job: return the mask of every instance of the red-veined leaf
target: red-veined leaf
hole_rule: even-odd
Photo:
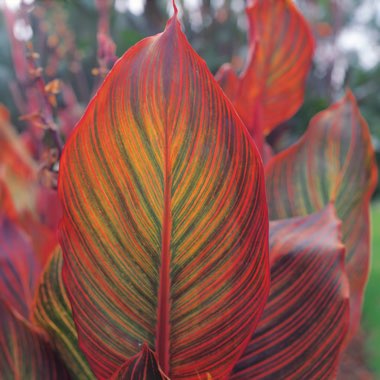
[[[32,245],[25,233],[19,228],[15,222],[6,218],[0,219],[0,298],[4,300],[14,308],[19,313],[26,318],[28,318],[33,295],[41,268],[38,261],[36,260]]]
[[[261,159],[246,130],[204,63],[190,47],[175,17],[170,20],[164,33],[144,40],[128,51],[116,64],[87,110],[65,148],[60,165],[59,191],[63,206],[63,217],[60,229],[64,258],[63,276],[73,309],[80,345],[97,377],[102,378],[112,375],[126,360],[138,353],[144,341],[157,353],[161,368],[170,377],[188,379],[208,372],[218,378],[229,373],[248,341],[264,306],[269,286],[267,247],[267,216]]]
[[[2,379],[29,379],[60,380],[69,380],[70,378],[64,365],[53,349],[43,336],[3,301],[0,298],[0,374]]]
[[[282,122],[293,116],[303,102],[305,82],[310,67],[314,49],[314,42],[310,28],[302,15],[291,0],[252,0],[248,2],[247,13],[249,25],[249,46],[248,59],[244,70],[238,78],[230,65],[222,66],[216,77],[222,87],[231,100],[239,114],[254,138],[261,152],[264,151],[264,137]]]
[[[149,348],[145,343],[142,348],[142,351],[130,359],[112,376],[111,380],[152,380],[150,379],[159,380],[169,380],[169,378],[163,373],[158,364],[158,361],[156,356]]]
[[[350,284],[351,333],[353,333],[359,325],[363,293],[368,274],[369,252],[369,202],[377,181],[377,172],[374,153],[368,128],[358,109],[354,96],[349,91],[341,101],[319,114],[312,120],[306,133],[296,144],[274,157],[269,163],[266,170],[267,195],[270,218],[272,220],[308,214],[321,209],[330,202],[334,202],[338,217],[342,220],[342,238],[347,250],[346,257],[347,272]]]
[[[245,347],[263,309],[269,289],[269,272],[267,252],[268,225],[261,159],[247,131],[205,64],[190,47],[175,16],[169,21],[164,33],[145,39],[128,51],[114,66],[66,145],[60,164],[59,192],[63,207],[63,217],[60,227],[60,239],[64,255],[63,277],[72,306],[80,344],[97,378],[110,377],[126,360],[139,352],[142,343],[146,342],[157,354],[160,367],[172,379],[194,379],[209,374],[216,378],[223,378],[229,373]]]
[[[73,378],[81,380],[94,379],[94,377],[85,358],[78,345],[78,339],[72,315],[71,308],[63,282],[62,275],[63,258],[61,249],[57,248],[51,257],[45,268],[38,287],[33,309],[33,322],[44,330],[64,361]]]
[[[344,265],[344,248],[340,239],[340,221],[336,218],[333,206],[329,205],[326,209],[309,216],[289,219],[270,223],[271,290],[263,315],[248,347],[234,370],[232,379],[334,379],[338,366],[338,360],[344,344],[349,325],[349,287]]]

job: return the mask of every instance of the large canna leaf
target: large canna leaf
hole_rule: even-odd
[[[337,370],[339,357],[344,344],[349,325],[349,288],[344,266],[344,248],[340,239],[340,221],[336,218],[334,208],[330,205],[323,210],[306,217],[293,218],[270,223],[271,291],[263,315],[248,347],[233,372],[232,379],[334,379]]]
[[[45,331],[61,356],[74,379],[82,380],[95,378],[91,371],[87,362],[83,354],[78,347],[78,339],[72,315],[71,308],[63,282],[62,275],[63,258],[61,249],[57,248],[51,257],[45,268],[37,290],[33,310],[33,320],[36,325]]]
[[[63,363],[43,336],[4,302],[0,298],[0,369],[1,379],[12,380],[26,379],[63,380],[70,379],[67,371]]]
[[[59,192],[63,207],[63,217],[60,227],[60,240],[64,255],[63,279],[72,305],[80,346],[97,378],[108,378],[127,360],[139,352],[144,341],[156,352],[161,369],[172,379],[191,379],[209,375],[215,378],[224,378],[230,371],[248,342],[264,306],[269,288],[268,225],[265,189],[261,159],[244,126],[203,62],[190,47],[175,16],[169,21],[164,33],[144,40],[128,51],[116,64],[88,108],[66,146],[60,164]]]
[[[26,318],[28,318],[33,295],[41,268],[35,257],[35,253],[31,243],[27,236],[19,227],[16,222],[5,217],[0,218],[0,299],[4,300],[14,308],[20,314]]]
[[[149,348],[145,343],[142,348],[142,351],[129,360],[113,375],[111,380],[155,380],[169,380],[169,378],[163,373],[158,364],[157,357]]]
[[[347,250],[346,257],[347,272],[350,284],[351,318],[352,334],[359,325],[363,293],[368,274],[369,252],[369,202],[377,181],[377,172],[374,153],[368,128],[358,109],[353,96],[349,91],[342,100],[314,118],[305,134],[296,144],[274,157],[269,163],[266,170],[267,195],[270,220],[280,219],[295,216],[306,215],[321,209],[330,202],[334,203],[338,216],[343,222],[342,228],[343,240]]]
[[[314,41],[308,24],[291,0],[249,0],[247,8],[247,13],[249,25],[249,46],[248,59],[244,70],[239,77],[235,73],[229,64],[222,66],[216,77],[225,92],[232,101],[243,121],[246,125],[261,151],[264,149],[264,136],[271,132],[278,125],[293,116],[303,102],[305,82],[310,67],[314,49]]]

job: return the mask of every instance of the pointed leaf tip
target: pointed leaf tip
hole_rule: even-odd
[[[259,150],[263,150],[262,134],[267,135],[282,122],[293,116],[303,102],[305,83],[310,66],[314,50],[314,39],[309,25],[292,1],[284,0],[250,0],[247,5],[246,11],[249,25],[249,53],[245,69],[239,76],[237,90],[234,86],[232,93],[220,83],[234,105],[243,121],[259,146]]]
[[[172,3],[173,8],[174,12],[174,14],[176,17],[178,13],[178,9],[176,5],[175,0],[173,0]]]

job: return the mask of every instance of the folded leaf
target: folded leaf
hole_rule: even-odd
[[[306,78],[310,67],[314,49],[314,42],[310,28],[302,15],[291,0],[252,0],[248,2],[247,13],[249,25],[249,48],[248,59],[244,70],[238,78],[230,65],[222,66],[216,77],[223,89],[231,100],[256,142],[261,152],[263,152],[264,144],[263,136],[268,134],[277,126],[294,115],[303,102]]]
[[[0,299],[0,369],[1,379],[30,379],[59,380],[65,380],[70,378],[63,363],[41,334],[37,331],[19,315],[10,308],[4,301]]]
[[[63,208],[63,217],[60,227],[60,240],[64,255],[63,279],[72,305],[80,346],[97,378],[108,378],[128,359],[138,353],[145,341],[157,354],[160,367],[172,379],[194,379],[209,374],[215,378],[224,378],[230,371],[248,342],[264,306],[269,289],[269,273],[267,252],[268,224],[263,173],[261,159],[245,128],[204,63],[190,47],[175,16],[168,23],[164,33],[144,40],[129,50],[114,66],[66,145],[60,164],[59,193]]]
[[[263,315],[248,347],[233,372],[232,379],[329,379],[334,378],[337,370],[339,357],[344,344],[349,325],[349,288],[344,266],[344,247],[340,240],[340,223],[335,216],[334,208],[330,205],[324,210],[306,217],[294,218],[270,223],[271,291]]]
[[[0,298],[4,300],[15,309],[19,313],[26,318],[28,318],[33,295],[41,268],[38,262],[35,258],[35,254],[31,243],[27,236],[19,227],[14,220],[12,221],[7,218],[0,218]]]
[[[47,264],[41,279],[36,296],[33,311],[33,317],[35,324],[43,329],[47,334],[61,356],[74,379],[93,379],[96,377],[92,373],[86,360],[83,354],[78,347],[78,339],[72,315],[71,308],[63,282],[62,275],[63,258],[61,249],[57,248]]]
[[[274,157],[269,163],[266,170],[267,195],[270,219],[274,220],[296,216],[307,215],[322,208],[330,202],[334,203],[338,216],[342,221],[342,239],[347,249],[346,258],[347,272],[350,284],[351,318],[351,332],[354,333],[359,324],[364,287],[367,280],[369,265],[369,202],[377,181],[377,172],[374,153],[368,128],[358,109],[353,95],[349,92],[341,101],[319,114],[312,120],[306,133],[296,144]]]
[[[142,348],[142,351],[130,359],[112,376],[111,380],[169,380],[169,378],[163,373],[158,364],[157,357],[149,348],[145,343]]]

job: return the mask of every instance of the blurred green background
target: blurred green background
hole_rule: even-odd
[[[73,89],[72,94],[77,110],[72,120],[77,119],[101,80],[101,75],[95,75],[102,65],[97,54],[98,45],[97,38],[98,22],[102,22],[98,10],[101,6],[109,6],[109,12],[104,11],[103,16],[109,20],[107,27],[117,47],[116,56],[120,55],[143,37],[162,31],[169,16],[172,12],[171,0],[23,0],[0,0],[0,101],[11,110],[12,120],[19,130],[25,128],[24,122],[19,119],[25,99],[22,88],[29,85],[15,62],[16,56],[25,54],[25,40],[32,40],[34,49],[39,54],[46,81],[59,78]],[[342,96],[346,87],[350,87],[357,98],[362,112],[369,125],[379,163],[380,139],[380,0],[297,0],[297,4],[310,22],[317,44],[314,62],[308,81],[305,102],[298,113],[268,137],[275,150],[280,150],[291,144],[303,133],[311,118],[318,112]],[[214,74],[224,62],[231,62],[238,71],[242,68],[247,49],[244,0],[178,0],[181,22],[192,45],[205,60]],[[371,273],[365,300],[363,322],[364,334],[364,363],[380,380],[380,200],[375,199],[380,196],[378,187],[372,207],[373,254]],[[70,107],[58,95],[59,108]],[[10,16],[17,18],[10,27]]]

